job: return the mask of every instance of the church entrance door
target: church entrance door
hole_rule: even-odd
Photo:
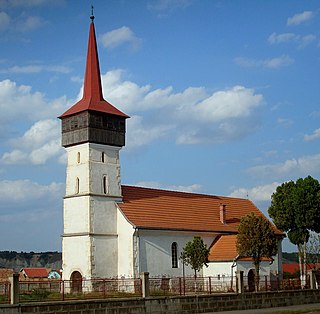
[[[248,273],[248,287],[250,292],[255,291],[255,271],[253,269],[249,269],[251,270]]]
[[[82,293],[82,276],[80,272],[78,271],[74,271],[71,275],[70,280],[71,278],[71,292],[74,293]]]

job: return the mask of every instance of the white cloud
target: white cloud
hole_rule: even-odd
[[[140,86],[133,82],[123,79],[124,71],[122,70],[115,70],[105,73],[107,74],[102,75],[103,93],[106,99],[110,101],[118,108],[123,111],[127,113],[135,112],[139,111],[145,107],[143,103],[145,95],[149,92],[151,88],[150,85]]]
[[[292,64],[294,61],[292,58],[286,55],[282,55],[282,56],[269,59],[258,60],[256,59],[252,59],[240,57],[235,58],[234,61],[237,65],[244,67],[260,67],[265,68],[276,69],[284,66],[288,66]]]
[[[0,12],[0,31],[5,31],[8,27],[10,23],[10,17],[7,13],[3,12]]]
[[[308,141],[312,141],[315,140],[320,139],[320,128],[319,128],[315,130],[314,130],[312,134],[310,135],[306,134],[304,137],[304,140],[308,142]]]
[[[24,122],[29,121],[37,121],[37,120],[55,117],[59,115],[71,106],[72,101],[67,101],[65,96],[49,101],[47,101],[44,94],[39,92],[33,92],[31,86],[22,85],[18,86],[15,82],[8,80],[0,81],[0,111],[6,114],[0,115],[0,124],[3,125],[17,123],[23,119]]]
[[[264,97],[260,94],[254,94],[254,90],[246,88],[242,86],[235,86],[227,90],[215,92],[209,97],[199,103],[194,105],[190,112],[186,107],[182,110],[188,114],[193,114],[194,119],[203,121],[204,122],[213,122],[236,118],[248,117],[255,108],[260,106]]]
[[[7,69],[4,69],[0,70],[1,73],[21,73],[28,74],[46,72],[53,72],[66,74],[71,72],[72,71],[69,67],[56,65],[52,66],[36,65],[29,65],[27,66],[14,66]]]
[[[235,86],[223,91],[217,91],[208,95],[204,87],[189,87],[181,92],[175,93],[172,86],[161,89],[152,90],[151,85],[139,86],[133,82],[122,79],[123,71],[118,70],[109,72],[103,76],[103,84],[104,94],[108,100],[121,110],[127,113],[142,111],[148,118],[148,125],[143,125],[141,117],[132,122],[128,121],[128,128],[134,131],[128,131],[128,136],[136,131],[145,136],[133,136],[129,142],[141,145],[167,135],[168,130],[171,130],[170,135],[180,144],[194,144],[206,142],[214,143],[227,141],[242,137],[254,131],[258,124],[256,117],[256,110],[263,104],[263,95],[255,93],[254,89],[249,89],[242,86]],[[135,126],[130,128],[130,123]]]
[[[294,123],[291,119],[283,118],[278,118],[277,120],[277,124],[282,127],[285,128],[290,128],[293,124]]]
[[[303,48],[316,41],[317,39],[318,38],[314,35],[310,34],[309,35],[303,36],[300,38],[300,42],[298,48]]]
[[[168,190],[173,191],[177,191],[195,193],[200,192],[202,188],[202,186],[198,184],[193,184],[188,186],[178,185],[174,185],[164,186],[160,183],[155,181],[142,181],[134,184],[132,185],[137,186],[150,188]]]
[[[12,181],[8,180],[0,181],[0,188],[1,192],[0,197],[0,221],[9,225],[9,226],[16,227],[20,222],[27,223],[41,223],[41,229],[46,228],[50,225],[52,218],[55,221],[60,220],[61,213],[62,199],[65,192],[65,184],[53,182],[47,185],[43,185],[29,180],[16,180]]]
[[[6,7],[10,6],[17,7],[33,7],[45,5],[50,4],[56,4],[54,5],[60,4],[64,2],[64,0],[21,0],[0,0],[0,7]]]
[[[239,188],[233,191],[229,196],[233,197],[242,198],[248,198],[247,197],[254,202],[263,201],[270,201],[271,199],[271,195],[275,192],[276,188],[281,184],[278,182],[272,182],[274,183],[263,185],[262,185],[247,189],[248,188]]]
[[[0,181],[0,188],[1,192],[0,197],[0,205],[2,208],[6,207],[2,204],[8,202],[13,202],[23,204],[30,201],[36,201],[40,199],[45,199],[49,197],[50,199],[54,199],[55,196],[64,192],[64,184],[54,182],[48,185],[43,185],[33,182],[29,180],[18,180],[12,181],[8,180]]]
[[[317,38],[316,36],[311,34],[303,36],[298,35],[291,33],[283,33],[281,34],[273,33],[269,36],[268,40],[270,44],[290,43],[291,42],[298,44],[298,48],[304,48],[313,42],[315,42]]]
[[[253,167],[248,169],[249,172],[255,175],[260,177],[277,178],[286,178],[288,177],[314,175],[320,173],[320,154],[311,155],[305,156],[295,159],[295,158],[287,160],[281,163],[276,164],[262,165]]]
[[[306,22],[313,18],[313,12],[311,11],[304,11],[304,12],[296,14],[291,17],[290,16],[287,20],[287,25],[290,26],[294,25],[298,25],[302,23]]]
[[[271,44],[285,43],[297,40],[297,35],[296,35],[292,33],[283,33],[281,34],[273,33],[269,36],[268,41]]]
[[[155,0],[149,2],[148,7],[149,9],[157,11],[172,11],[176,9],[183,8],[187,7],[192,4],[193,0]]]
[[[30,180],[0,180],[0,219],[1,223],[0,234],[0,238],[6,238],[5,248],[19,250],[45,250],[49,243],[54,246],[57,250],[60,250],[60,236],[62,229],[62,209],[63,197],[65,193],[65,184],[53,182],[45,184],[40,184]]]
[[[25,32],[32,31],[39,28],[43,26],[48,23],[42,18],[37,16],[23,16],[17,21],[16,28],[17,30],[21,32]]]
[[[140,116],[132,116],[127,122],[127,138],[126,143],[125,150],[132,150],[137,149],[141,147],[167,135],[168,133],[173,127],[169,125],[143,125],[143,118]]]
[[[128,120],[127,149],[132,150],[169,136],[179,144],[220,143],[244,137],[253,132],[259,127],[258,110],[263,104],[263,96],[250,89],[240,86],[235,86],[228,89],[208,94],[204,87],[189,87],[182,91],[175,93],[172,86],[161,89],[152,90],[150,85],[140,86],[133,82],[122,78],[124,72],[119,70],[109,72],[102,76],[104,94],[108,100],[121,110],[129,114],[140,112],[142,114],[135,114]],[[33,92],[30,86],[17,86],[15,82],[6,79],[0,83],[0,110],[7,114],[0,116],[0,122],[3,128],[20,124],[17,117],[25,122],[29,121],[35,123],[19,137],[9,141],[10,149],[2,153],[0,161],[4,164],[22,164],[29,163],[35,165],[43,164],[54,157],[60,162],[65,162],[63,150],[60,146],[60,121],[46,118],[51,117],[57,117],[75,102],[62,97],[48,102],[43,94],[38,92]]]
[[[35,123],[30,129],[26,131],[22,137],[12,140],[12,146],[14,149],[10,152],[5,152],[0,160],[4,164],[26,164],[30,163],[36,165],[45,164],[50,158],[62,156],[63,152],[60,141],[60,123],[56,120],[43,120]]]
[[[123,27],[116,29],[104,34],[100,35],[99,38],[100,41],[105,48],[113,49],[119,46],[124,44],[128,44],[134,49],[135,49],[139,48],[141,41],[134,33],[129,27],[123,26]]]

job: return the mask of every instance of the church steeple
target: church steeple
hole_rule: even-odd
[[[118,245],[117,224],[117,213],[118,209],[115,202],[122,202],[120,166],[120,150],[125,144],[125,124],[127,116],[109,103],[103,98],[94,23],[94,18],[92,13],[90,27],[83,95],[82,99],[60,116],[62,123],[62,145],[66,148],[67,156],[66,179],[66,193],[64,199],[64,231],[62,241],[63,279],[68,280],[77,280],[81,278],[110,278],[118,275],[118,255],[116,254]]]
[[[90,18],[91,20],[89,32],[88,48],[87,52],[86,67],[84,80],[83,95],[82,99],[65,112],[59,117],[62,121],[62,144],[64,147],[86,142],[92,142],[117,146],[124,146],[125,120],[128,116],[119,110],[104,99],[102,89],[99,62],[93,13]],[[83,128],[87,128],[87,133],[83,132]],[[82,129],[82,132],[77,132],[77,129]],[[70,132],[75,132],[78,134],[71,134]]]
[[[91,19],[92,21],[90,26],[88,46],[87,56],[85,77],[84,86],[83,98],[90,102],[90,101],[94,102],[98,102],[103,100],[103,95],[101,85],[100,71],[98,54],[96,42],[95,29],[93,20],[95,18],[92,14]]]

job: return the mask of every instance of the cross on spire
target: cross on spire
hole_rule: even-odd
[[[91,14],[90,18],[92,21],[93,23],[94,17],[94,7],[95,6],[91,5]]]

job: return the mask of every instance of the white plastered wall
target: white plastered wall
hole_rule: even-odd
[[[117,209],[114,201],[121,199],[120,169],[119,154],[120,147],[116,147],[89,143],[86,143],[66,148],[68,160],[66,178],[66,196],[64,200],[64,219],[63,252],[63,279],[69,279],[72,272],[76,270],[80,272],[84,278],[111,277],[118,276],[118,264]],[[106,176],[108,185],[104,188],[103,181]]]
[[[119,208],[118,207],[117,216],[118,243],[118,276],[131,277],[138,277],[139,273],[137,271],[135,272],[134,266],[136,255],[133,251],[138,249],[137,243],[133,241],[134,239],[135,229],[128,221]]]
[[[172,276],[183,276],[183,265],[179,258],[181,253],[187,242],[192,241],[195,236],[200,236],[208,247],[210,246],[215,237],[213,234],[199,234],[190,232],[178,231],[152,230],[139,230],[138,239],[139,237],[139,272],[149,271],[150,276],[159,276],[163,275]],[[173,242],[176,242],[178,247],[178,268],[172,268],[172,261],[171,246]],[[194,271],[188,266],[184,265],[184,271],[186,276],[190,276],[194,275]],[[201,271],[199,275],[203,275]]]

